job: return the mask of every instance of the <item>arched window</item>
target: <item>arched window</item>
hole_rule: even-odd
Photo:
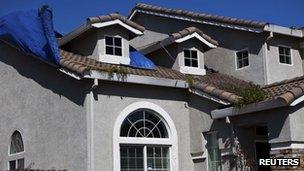
[[[121,125],[120,130],[120,138],[122,141],[119,146],[120,150],[120,170],[123,171],[131,170],[144,171],[170,171],[170,159],[171,161],[170,153],[170,149],[172,145],[172,142],[169,136],[168,126],[163,118],[157,113],[151,110],[145,109],[139,109],[129,114],[124,120]]]
[[[124,121],[122,125],[121,130],[120,136],[125,137],[130,137],[149,138],[168,138],[168,135],[166,127],[161,119],[150,111],[143,110],[132,113],[128,116]]]
[[[23,151],[24,153],[24,146],[22,137],[20,132],[15,130],[11,137],[10,145],[9,150],[10,158],[11,156],[12,160],[9,160],[8,165],[8,169],[10,170],[23,169],[24,167],[24,159],[22,156],[24,155],[20,155]],[[18,156],[16,159],[16,155],[18,154]]]
[[[19,153],[24,151],[24,147],[22,137],[20,133],[21,132],[16,131],[12,134],[11,139],[10,150],[10,154],[12,154]]]

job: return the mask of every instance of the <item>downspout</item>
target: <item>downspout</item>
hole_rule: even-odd
[[[265,74],[264,72],[265,76],[264,77],[266,85],[269,84],[269,75],[268,60],[268,41],[273,38],[273,32],[271,31],[264,44],[264,68]]]
[[[88,170],[90,171],[94,171],[94,91],[98,86],[98,79],[94,79],[93,84],[91,87],[89,97],[89,117],[87,122],[88,124],[89,136],[88,140],[89,140],[88,159]]]

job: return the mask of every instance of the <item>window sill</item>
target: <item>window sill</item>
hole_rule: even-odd
[[[198,75],[206,75],[206,70],[204,69],[194,67],[182,66],[180,68],[180,72],[185,74]]]
[[[122,56],[106,55],[102,55],[99,57],[99,61],[112,64],[120,64],[129,65],[130,63],[130,59],[131,58]]]

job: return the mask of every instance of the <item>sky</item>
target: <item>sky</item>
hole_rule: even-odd
[[[71,31],[78,26],[84,23],[87,17],[102,15],[114,12],[118,12],[123,15],[127,16],[135,5],[135,4],[140,2],[155,5],[171,8],[184,9],[193,11],[239,18],[244,19],[248,19],[268,22],[274,24],[290,27],[295,26],[296,28],[304,26],[304,0],[84,0],[7,0],[0,0],[0,17],[5,15],[12,11],[36,9],[45,4],[53,8],[54,24],[56,30],[63,34],[65,34]]]

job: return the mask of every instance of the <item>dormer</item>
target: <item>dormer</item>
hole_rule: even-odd
[[[218,42],[212,39],[212,38],[205,34],[200,30],[194,27],[190,27],[175,33],[173,33],[166,38],[149,46],[140,49],[142,53],[147,54],[150,58],[152,60],[158,65],[172,68],[181,72],[185,74],[198,75],[204,75],[206,74],[204,58],[204,53],[209,50],[218,47]]]
[[[75,30],[65,36],[59,40],[59,45],[66,49],[81,55],[87,56],[102,62],[114,64],[119,64],[130,65],[130,50],[129,41],[133,38],[139,35],[143,35],[144,27],[140,26],[134,22],[130,21],[116,13],[108,15],[93,17],[88,18],[86,23],[81,26]]]

